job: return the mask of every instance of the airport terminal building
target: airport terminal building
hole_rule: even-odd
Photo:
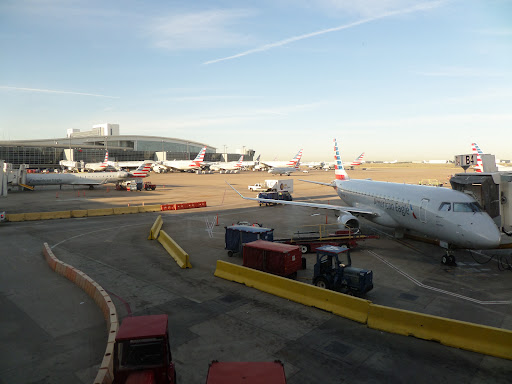
[[[32,140],[0,141],[0,159],[15,166],[22,164],[27,164],[31,167],[40,168],[58,168],[60,160],[65,160],[88,163],[103,162],[107,148],[109,153],[109,160],[114,162],[152,160],[156,161],[167,160],[185,160],[194,158],[203,146],[207,146],[205,157],[205,161],[233,161],[238,160],[240,154],[227,154],[217,153],[217,148],[204,143],[182,139],[154,136],[128,135],[121,135],[118,124],[105,123],[96,125],[89,131],[82,131],[75,129],[68,129],[67,137],[50,139]],[[252,160],[255,151],[250,150],[244,154],[248,160]]]

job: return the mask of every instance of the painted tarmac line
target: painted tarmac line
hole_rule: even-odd
[[[512,304],[512,300],[510,301],[483,301],[475,299],[452,292],[444,290],[424,284],[419,281],[398,268],[391,263],[375,252],[370,250],[365,250],[369,253],[402,275],[419,287],[440,293],[448,295],[464,300],[472,302],[477,304],[484,305],[503,305]]]

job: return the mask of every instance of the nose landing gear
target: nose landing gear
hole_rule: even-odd
[[[452,251],[448,250],[446,250],[446,255],[443,255],[441,260],[443,265],[456,265],[455,256],[454,256]]]

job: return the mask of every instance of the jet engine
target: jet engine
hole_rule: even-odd
[[[338,217],[337,221],[339,226],[345,229],[346,228],[355,229],[359,229],[359,220],[353,215],[349,213],[344,213]]]

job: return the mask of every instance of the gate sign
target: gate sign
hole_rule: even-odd
[[[463,155],[459,155],[455,156],[455,165],[460,166],[464,168],[467,168],[474,165],[477,165],[477,154],[467,154]]]

